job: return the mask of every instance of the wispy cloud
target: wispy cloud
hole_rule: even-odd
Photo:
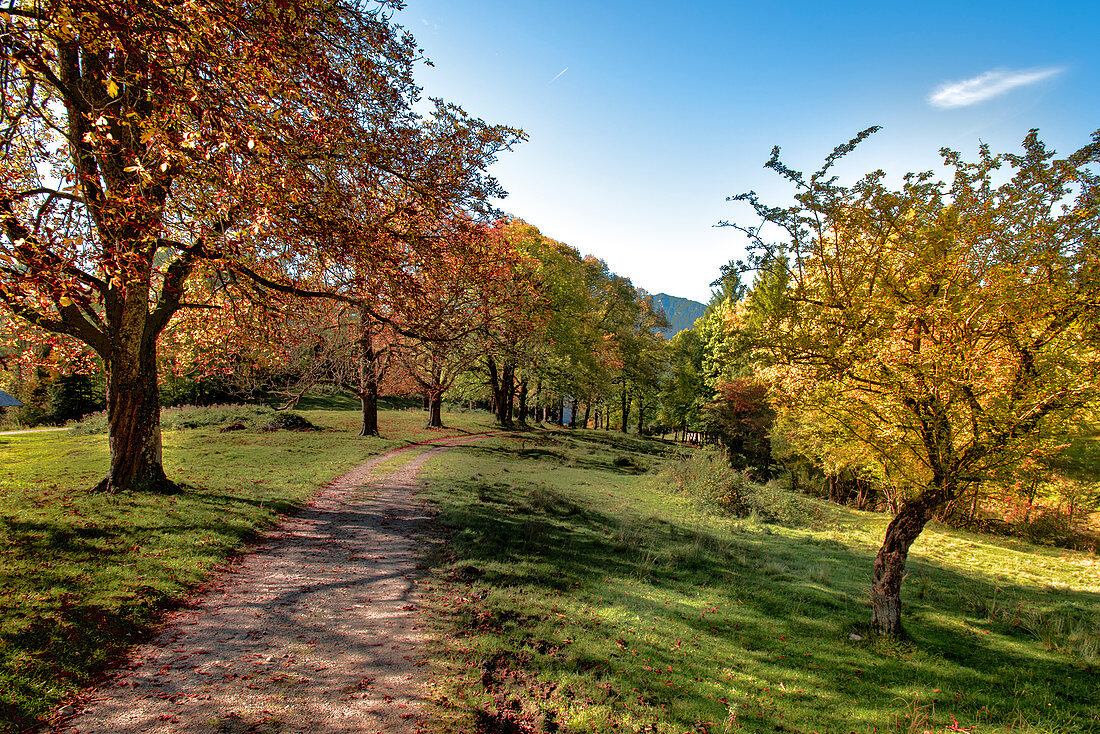
[[[552,78],[548,83],[552,83],[556,81],[563,75],[568,71],[569,67],[567,66],[560,71],[557,75]]]
[[[1033,84],[1060,74],[1065,69],[1056,67],[1039,69],[1023,70],[994,69],[966,80],[944,83],[929,96],[928,101],[934,106],[945,108],[963,107],[983,102],[1018,87]]]

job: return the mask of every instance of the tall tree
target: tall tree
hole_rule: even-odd
[[[14,314],[48,332],[68,335],[88,345],[102,359],[106,375],[111,468],[100,486],[111,491],[170,489],[162,464],[156,365],[157,341],[176,313],[192,304],[191,289],[201,271],[203,284],[231,285],[241,266],[255,273],[269,266],[292,279],[302,259],[296,251],[269,247],[270,235],[320,199],[338,198],[346,191],[325,174],[325,162],[355,158],[382,180],[399,179],[415,189],[429,189],[448,178],[450,158],[426,165],[420,142],[426,129],[467,125],[460,109],[439,103],[428,123],[413,110],[419,94],[411,73],[420,52],[411,37],[389,19],[398,0],[380,0],[368,5],[342,0],[302,0],[256,4],[235,1],[118,3],[105,0],[16,0],[8,5],[0,38],[0,150],[0,261],[0,301]]]
[[[846,188],[829,174],[833,164],[874,131],[874,127],[832,152],[821,169],[807,177],[781,163],[777,147],[767,165],[796,188],[794,206],[767,207],[751,192],[734,198],[751,204],[765,224],[740,228],[753,238],[761,264],[784,270],[784,297],[766,299],[757,350],[779,411],[822,425],[821,436],[837,435],[834,451],[855,444],[881,464],[884,478],[895,487],[899,503],[874,564],[871,595],[873,627],[882,634],[901,634],[901,587],[907,552],[935,511],[1053,437],[1069,416],[1096,398],[1100,385],[1100,351],[1096,350],[1100,304],[1100,180],[1094,172],[1100,161],[1100,132],[1087,146],[1060,160],[1031,132],[1024,141],[1022,154],[993,155],[984,145],[974,163],[947,149],[942,154],[954,177],[946,184],[930,173],[908,174],[901,189],[890,189],[881,170]],[[764,225],[776,226],[783,236],[776,242],[764,240]]]

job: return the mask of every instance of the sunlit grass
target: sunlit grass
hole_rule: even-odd
[[[316,409],[301,412],[324,430],[316,432],[219,432],[218,427],[163,432],[165,467],[169,477],[181,485],[181,492],[169,496],[95,494],[88,490],[106,473],[108,460],[106,436],[58,433],[0,436],[4,461],[0,469],[0,732],[19,731],[96,678],[134,642],[145,636],[163,612],[183,598],[214,568],[262,528],[269,526],[335,477],[376,454],[401,445],[489,428],[486,413],[444,415],[450,430],[424,429],[425,415],[418,411],[384,411],[380,417],[383,438],[359,438],[357,413]]]
[[[454,449],[427,469],[450,539],[435,555],[429,595],[440,629],[458,644],[440,643],[435,695],[440,714],[454,731],[528,726],[531,731],[757,731],[850,732],[943,730],[954,723],[981,731],[1100,731],[1098,662],[1088,646],[1100,638],[1100,597],[1095,580],[1100,565],[1094,556],[935,528],[925,533],[911,557],[904,595],[909,642],[877,639],[868,633],[870,567],[887,518],[821,504],[811,527],[785,527],[719,515],[647,477],[623,470],[618,457],[631,453],[638,463],[659,469],[668,445],[597,432],[556,432],[541,443],[506,441]]]

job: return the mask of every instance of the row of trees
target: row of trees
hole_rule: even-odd
[[[171,488],[162,466],[157,387],[158,347],[171,327],[203,357],[229,333],[240,333],[286,306],[279,296],[313,297],[348,307],[366,331],[387,326],[437,340],[462,308],[477,308],[440,289],[437,273],[491,269],[496,255],[483,246],[488,199],[503,192],[485,170],[496,154],[523,137],[520,131],[471,118],[457,106],[433,99],[429,115],[416,112],[421,99],[411,73],[421,54],[412,38],[391,20],[397,0],[369,3],[302,0],[272,4],[143,2],[122,4],[97,0],[38,0],[9,3],[0,19],[0,226],[0,304],[30,330],[16,340],[55,341],[54,354],[93,355],[105,374],[111,465],[101,487],[110,491]]]
[[[243,363],[265,378],[269,389],[278,383],[290,402],[318,385],[347,389],[360,397],[364,407],[363,435],[377,433],[377,399],[380,392],[425,396],[430,426],[441,425],[440,406],[445,396],[485,403],[502,427],[550,419],[576,426],[616,426],[626,431],[632,417],[640,427],[654,416],[666,345],[658,330],[666,323],[649,297],[624,278],[610,272],[605,263],[542,235],[535,227],[517,218],[450,234],[449,257],[417,269],[415,287],[405,289],[384,308],[368,312],[339,298],[292,298],[281,302],[279,318],[243,322],[258,350],[213,350],[239,373]]]
[[[625,431],[632,409],[641,427],[656,404],[662,318],[630,282],[521,221],[491,223],[490,199],[504,193],[486,170],[497,154],[523,137],[519,130],[485,123],[438,99],[425,115],[412,73],[420,53],[413,39],[390,18],[401,2],[293,2],[261,7],[222,2],[187,5],[165,2],[120,5],[96,0],[11,3],[0,36],[2,99],[0,185],[0,300],[7,313],[1,336],[10,351],[105,375],[112,467],[100,487],[111,491],[169,489],[160,450],[158,372],[251,375],[261,381],[279,377],[291,398],[319,382],[351,389],[363,402],[363,434],[377,433],[377,400],[383,380],[426,394],[435,425],[443,395],[475,365],[486,372],[494,414],[504,426],[539,409],[544,417],[584,410],[583,424],[617,421]]]

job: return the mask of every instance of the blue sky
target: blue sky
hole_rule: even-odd
[[[646,290],[705,300],[720,265],[743,254],[743,240],[732,230],[712,226],[721,219],[751,222],[748,211],[725,202],[725,196],[751,189],[778,203],[789,193],[763,166],[773,145],[781,145],[787,163],[802,170],[814,169],[834,146],[873,124],[885,127],[850,156],[841,171],[852,177],[880,166],[892,174],[940,167],[938,151],[943,145],[971,154],[982,140],[997,150],[1015,150],[1030,127],[1063,154],[1082,146],[1100,125],[1100,2],[823,3],[819,2],[538,2],[410,0],[396,19],[412,31],[434,64],[417,75],[427,94],[458,103],[475,116],[524,128],[530,138],[492,168],[510,194],[500,207],[537,225],[544,233],[600,257]]]

